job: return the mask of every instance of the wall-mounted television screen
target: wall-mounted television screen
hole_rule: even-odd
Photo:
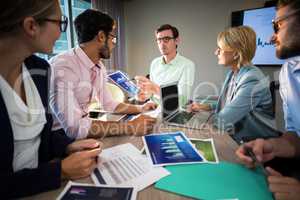
[[[278,66],[283,65],[284,61],[277,58],[275,53],[275,49],[274,45],[269,41],[273,33],[272,23],[272,19],[275,19],[276,11],[275,7],[266,7],[264,8],[250,9],[248,10],[236,11],[232,13],[232,26],[236,26],[243,25],[249,26],[255,30],[257,37],[256,41],[257,45],[257,48],[255,56],[253,60],[253,64],[259,66]]]

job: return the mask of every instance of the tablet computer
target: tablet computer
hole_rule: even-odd
[[[128,76],[124,73],[120,71],[116,71],[108,75],[108,76],[110,79],[111,80],[130,96],[134,96],[138,94],[139,90],[136,84],[134,84],[132,80],[130,80]]]

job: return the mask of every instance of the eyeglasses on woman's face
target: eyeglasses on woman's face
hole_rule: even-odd
[[[65,16],[63,14],[60,20],[59,19],[55,19],[45,18],[40,20],[45,21],[55,23],[59,25],[60,29],[61,32],[65,32],[67,28],[68,24],[68,18]]]

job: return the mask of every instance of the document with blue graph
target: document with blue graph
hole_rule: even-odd
[[[183,132],[177,131],[179,132],[164,133],[148,135],[144,136],[143,140],[147,155],[147,157],[154,166],[158,166],[173,165],[182,164],[201,163],[206,161],[204,157],[198,152],[188,139]]]

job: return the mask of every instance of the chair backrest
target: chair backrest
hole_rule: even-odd
[[[280,87],[279,81],[271,81],[270,84],[270,89],[272,100],[272,106],[273,114],[275,117],[276,107],[276,90],[279,90],[279,85]]]
[[[118,102],[124,102],[125,98],[125,94],[123,92],[119,87],[114,84],[111,83],[107,83],[106,88],[107,86],[108,91],[110,91],[114,100]]]

